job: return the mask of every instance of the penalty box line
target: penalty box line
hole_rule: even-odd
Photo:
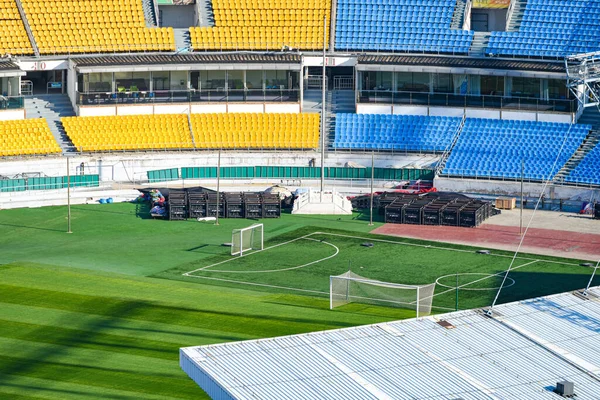
[[[259,250],[248,252],[238,257],[233,257],[207,266],[183,273],[182,276],[193,276],[190,274],[208,269],[213,267],[245,257],[268,250],[281,246],[292,243],[299,240],[306,239],[313,235],[314,235],[320,232],[314,232],[291,240],[273,245]],[[314,262],[321,261],[319,260]]]

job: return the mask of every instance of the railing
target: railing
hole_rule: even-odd
[[[467,108],[496,109],[528,111],[573,113],[577,111],[577,100],[557,99],[550,99],[546,100],[524,97],[509,97],[490,95],[470,95],[439,93],[411,92],[397,92],[382,90],[363,90],[358,92],[358,103],[365,103],[394,104],[400,104],[424,106],[441,106]]]
[[[307,75],[305,81],[305,88],[308,89],[322,89],[323,82],[323,78],[322,75]],[[327,86],[328,85],[327,81],[327,77],[325,80],[325,85]]]
[[[24,107],[24,97],[22,96],[1,96],[0,94],[0,110],[19,109],[25,108]]]
[[[21,87],[21,94],[26,96],[27,95],[33,95],[33,82],[29,80],[21,80],[20,89]]]
[[[451,142],[445,150],[441,157],[435,170],[436,175],[440,175],[444,168],[447,160],[461,133],[465,123],[466,115],[463,115],[462,119],[458,127],[455,132]]]
[[[206,89],[208,90],[158,91],[133,91],[113,92],[89,92],[85,93],[77,92],[77,105],[84,105],[142,104],[155,104],[209,102],[299,102],[299,89],[246,89],[233,89],[229,90],[219,89]]]
[[[354,88],[354,76],[334,76],[334,90],[353,90]]]
[[[402,144],[387,143],[383,144],[381,143],[377,144],[364,142],[359,143],[357,142],[351,142],[352,145],[346,146],[337,145],[334,143],[330,145],[330,151],[348,153],[350,154],[355,153],[360,154],[376,152],[377,153],[385,153],[395,155],[404,155],[417,154],[421,155],[425,154],[436,155],[436,154],[440,155],[444,153],[445,149],[427,146],[413,146],[413,147]]]
[[[451,173],[445,172],[447,173],[442,172],[441,176],[465,179],[490,180],[513,181],[518,183],[521,179],[520,173],[509,173],[505,171],[483,171],[476,169],[459,169],[453,168]],[[535,174],[537,176],[532,176],[526,172],[523,178],[524,182],[543,182],[548,179],[548,175]],[[554,175],[549,178],[552,179]]]

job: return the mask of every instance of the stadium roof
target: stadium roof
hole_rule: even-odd
[[[11,61],[7,60],[0,60],[0,77],[14,76],[25,75],[26,73],[20,69],[18,65]]]
[[[565,380],[574,382],[576,398],[580,400],[598,400],[600,394],[600,288],[593,288],[588,299],[572,292],[494,307],[494,317],[489,317],[481,310],[470,310],[416,319],[283,337],[180,349],[180,363],[185,372],[214,399],[474,399],[557,399],[562,398],[553,392],[557,382]]]
[[[73,63],[78,67],[109,66],[136,65],[152,65],[157,64],[161,65],[196,64],[219,64],[242,63],[246,64],[295,63],[300,64],[301,58],[300,54],[266,53],[261,54],[253,53],[237,53],[203,54],[189,53],[187,54],[160,54],[138,55],[117,55],[90,57],[76,57],[72,59]]]
[[[448,57],[424,56],[384,55],[363,55],[358,57],[358,64],[394,65],[443,67],[454,68],[470,68],[493,69],[528,71],[562,73],[566,73],[564,63],[560,63],[547,61],[525,61],[504,59],[484,58]]]

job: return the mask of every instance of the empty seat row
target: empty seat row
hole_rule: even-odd
[[[580,162],[569,174],[565,179],[565,181],[573,183],[585,184],[600,185],[600,145],[597,144]]]
[[[521,177],[521,165],[524,164],[524,178],[530,180],[542,180],[551,179],[570,158],[588,134],[592,126],[560,123],[482,119],[467,119],[460,135],[445,165],[443,173],[451,175],[516,179]]]
[[[452,117],[407,116],[402,115],[364,114],[336,114],[334,149],[361,149],[370,150],[374,149],[419,152],[443,152],[450,144],[460,124],[461,119]]]
[[[45,119],[27,119],[25,120],[20,120],[0,121],[0,156],[38,155],[47,154],[60,153],[61,149],[50,130],[48,123]]]

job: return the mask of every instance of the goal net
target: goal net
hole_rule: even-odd
[[[430,314],[435,287],[435,283],[427,285],[406,285],[367,279],[349,271],[341,275],[330,277],[330,309],[344,305],[353,302],[411,309],[416,311],[417,317]]]
[[[234,229],[232,232],[232,237],[231,256],[239,255],[241,256],[246,252],[250,250],[263,250],[263,224],[256,224],[249,227],[240,229]]]

